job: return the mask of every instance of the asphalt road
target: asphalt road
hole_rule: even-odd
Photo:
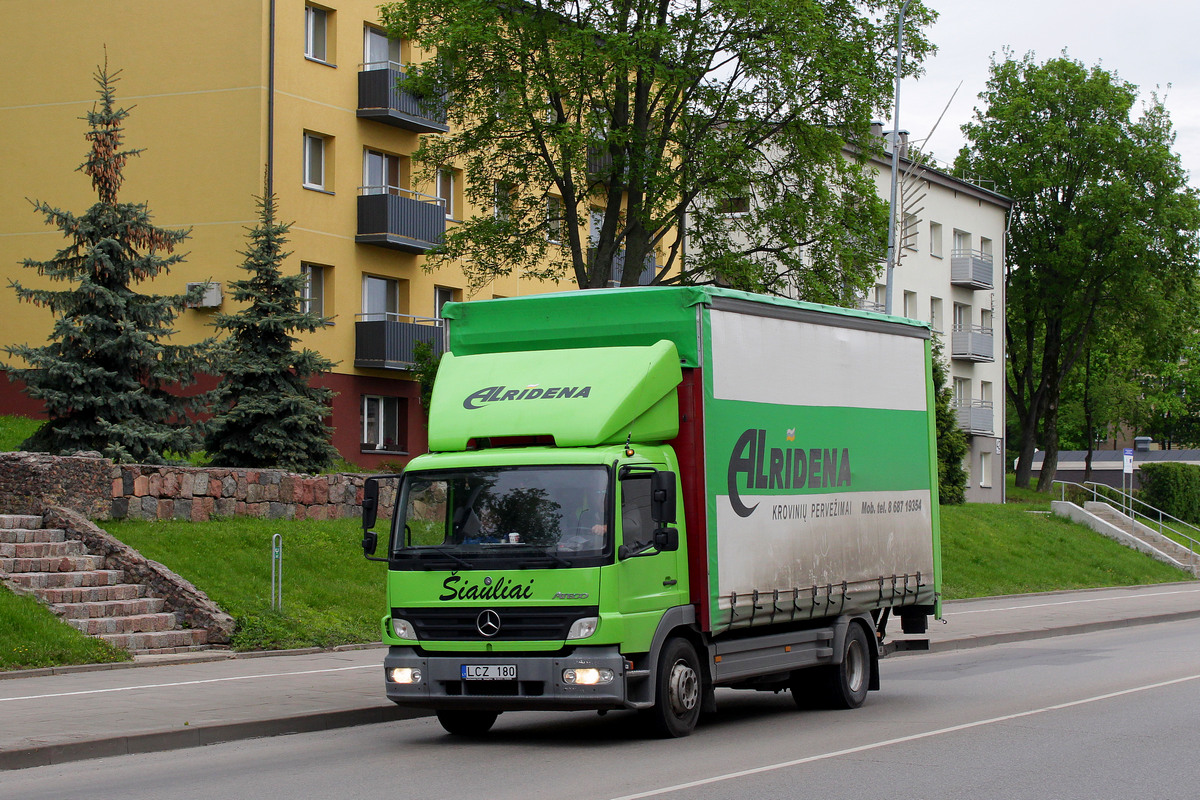
[[[636,714],[511,713],[503,715],[487,739],[476,742],[452,739],[430,718],[21,770],[0,777],[1,798],[311,798],[571,798],[858,798],[892,796],[908,798],[1195,798],[1200,784],[1196,719],[1200,704],[1200,623],[1192,620],[887,660],[883,664],[883,691],[872,693],[863,709],[848,711],[797,711],[787,695],[719,692],[720,711],[686,740],[660,741],[644,738]]]

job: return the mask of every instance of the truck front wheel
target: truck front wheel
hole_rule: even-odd
[[[486,734],[493,725],[498,716],[498,712],[494,712],[463,710],[438,710],[436,714],[439,722],[448,733],[459,736],[468,737],[477,737]]]
[[[699,658],[693,645],[684,638],[672,638],[666,644],[660,656],[657,676],[656,701],[649,714],[655,732],[663,738],[672,738],[687,736],[694,730],[700,714],[704,680]]]

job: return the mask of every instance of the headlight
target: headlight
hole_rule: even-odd
[[[417,684],[421,682],[422,676],[420,669],[414,668],[393,668],[388,675],[391,681],[398,684]]]
[[[576,668],[563,670],[563,683],[574,685],[599,685],[611,683],[615,677],[613,669],[603,668]]]
[[[417,640],[414,627],[406,620],[398,618],[392,618],[392,626],[394,634],[398,639]]]
[[[585,617],[575,621],[569,630],[566,638],[569,640],[586,638],[594,634],[598,626],[599,621],[599,617]]]

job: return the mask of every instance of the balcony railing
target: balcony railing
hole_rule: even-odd
[[[989,435],[994,433],[993,410],[993,405],[992,401],[974,400],[956,400],[951,403],[957,415],[958,427],[969,434]]]
[[[952,328],[951,339],[951,357],[956,359],[979,362],[989,362],[994,361],[994,341],[993,330],[987,327],[972,325],[957,325]]]
[[[856,301],[856,308],[860,310],[882,313],[885,313],[885,304],[865,298],[861,298]]]
[[[992,254],[981,250],[974,250],[954,249],[951,256],[951,283],[956,286],[978,289],[991,289],[994,285],[994,267]]]
[[[442,242],[445,230],[445,206],[441,199],[393,186],[361,186],[358,201],[357,230],[356,241],[414,253],[423,253]]]
[[[448,131],[444,106],[424,102],[400,88],[400,84],[406,80],[406,75],[395,62],[373,62],[364,65],[359,74],[359,94],[357,116],[420,133],[435,133]]]
[[[445,328],[442,319],[426,318],[394,313],[357,314],[355,326],[355,367],[408,370],[414,366],[414,348],[417,343],[426,343],[431,346],[435,357],[445,351]]]

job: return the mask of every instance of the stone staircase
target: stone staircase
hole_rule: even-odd
[[[109,557],[90,553],[83,539],[69,536],[67,529],[43,527],[43,517],[23,515],[0,515],[0,578],[16,591],[37,597],[66,622],[86,634],[97,637],[137,654],[175,653],[206,649],[211,645],[206,628],[181,627],[181,615],[170,609],[168,599],[156,595],[146,582],[132,582],[125,569],[106,568]]]
[[[1169,559],[1168,563],[1173,562],[1200,578],[1200,555],[1149,527],[1131,518],[1107,503],[1094,501],[1084,502],[1084,510],[1123,532],[1152,550],[1164,555]]]

